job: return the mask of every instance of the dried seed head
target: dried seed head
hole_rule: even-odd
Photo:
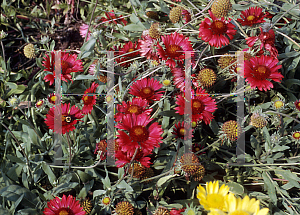
[[[207,68],[203,68],[205,69],[200,70],[198,75],[198,79],[201,85],[205,87],[211,87],[216,81],[217,76],[216,76],[215,72],[211,69]]]
[[[149,36],[154,39],[158,39],[161,35],[161,29],[159,27],[159,23],[153,23],[150,28],[149,31]]]
[[[180,159],[181,165],[181,169],[186,173],[190,175],[193,175],[198,171],[200,163],[198,158],[195,154],[191,153],[184,153]]]
[[[155,215],[170,215],[170,213],[168,209],[164,207],[160,206],[155,210],[156,211],[152,214]]]
[[[230,120],[230,121],[225,122],[222,127],[222,130],[225,134],[228,139],[232,141],[236,141],[237,139],[240,135],[242,131],[241,126],[235,121],[234,120]]]
[[[216,0],[212,5],[211,10],[214,15],[218,18],[225,17],[227,17],[228,13],[232,8],[232,4],[231,4],[230,0]]]
[[[86,199],[84,201],[83,199],[80,203],[80,206],[84,209],[82,210],[86,212],[86,214],[89,214],[91,212],[92,208],[92,204],[90,200]]]
[[[180,19],[182,15],[182,12],[183,8],[181,7],[173,7],[170,12],[169,17],[172,23],[177,23]]]
[[[251,125],[257,128],[262,128],[267,125],[267,121],[265,117],[258,113],[253,113],[251,117],[251,120],[250,125]]]
[[[23,52],[24,50],[24,53],[25,57],[30,59],[35,57],[35,50],[34,45],[30,43],[31,44],[28,44],[25,46]]]
[[[141,176],[140,180],[142,180],[150,178],[154,176],[154,172],[152,168],[146,168],[146,169],[143,175]],[[151,182],[153,180],[148,180],[144,182],[143,183],[147,184]]]
[[[153,19],[158,21],[159,20],[158,13],[154,11],[147,11],[146,14],[149,18]]]
[[[194,175],[193,174],[193,179],[196,181],[201,181],[205,174],[205,169],[203,165],[199,165],[198,168],[198,169]]]
[[[133,166],[134,167],[133,170],[133,177],[136,178],[141,178],[141,176],[145,173],[146,169],[146,167],[138,163],[134,163]],[[129,169],[128,173],[131,174],[132,170],[132,164]]]
[[[134,209],[132,205],[131,203],[130,205],[130,203],[126,201],[121,201],[123,202],[119,202],[116,206],[116,207],[115,211],[117,215],[133,215],[134,213]]]

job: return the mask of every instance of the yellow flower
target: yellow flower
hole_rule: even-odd
[[[198,190],[197,197],[198,198],[201,205],[203,205],[204,209],[209,210],[214,209],[218,209],[222,211],[224,211],[225,207],[225,198],[229,191],[229,187],[224,184],[220,187],[219,186],[219,182],[217,181],[213,181],[215,182],[207,182],[206,185],[206,191],[203,186],[198,186]]]
[[[269,209],[267,208],[260,209],[259,204],[259,200],[255,200],[254,198],[250,199],[249,196],[245,196],[243,199],[239,198],[236,198],[233,193],[231,193],[226,196],[225,205],[225,211],[228,211],[227,215],[268,215]],[[213,209],[208,215],[226,215],[223,211],[217,209]]]

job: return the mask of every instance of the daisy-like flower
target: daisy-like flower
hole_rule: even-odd
[[[160,82],[152,78],[144,78],[133,83],[129,91],[130,94],[145,99],[150,103],[151,102],[160,100],[161,96],[163,95],[163,91],[158,91],[163,85],[159,83]]]
[[[245,196],[243,199],[239,198],[236,198],[233,193],[230,193],[226,196],[225,201],[227,214],[222,211],[223,210],[217,209],[212,209],[212,211],[207,215],[267,215],[270,209],[266,208],[260,209],[259,204],[260,204],[259,200],[253,199],[255,198],[250,199],[249,196]]]
[[[261,51],[264,47],[265,49],[265,50],[269,51],[271,56],[276,57],[277,57],[278,53],[277,49],[275,47],[275,34],[273,29],[270,29],[265,31],[260,27],[261,32],[259,36],[255,36],[246,38],[246,42],[249,47],[253,47],[255,43],[255,42],[259,40],[261,44],[260,47]]]
[[[175,128],[173,130],[172,134],[174,134],[176,138],[186,139],[190,139],[194,136],[192,135],[193,129],[191,129],[191,125],[188,123],[184,123],[182,120],[181,124],[179,121],[178,124],[175,124]]]
[[[91,31],[87,31],[89,30],[89,25],[85,24],[82,24],[79,29],[80,34],[82,38],[85,38],[86,36],[86,34],[88,34],[87,39],[87,41],[90,39]]]
[[[115,114],[115,120],[119,122],[120,121],[121,121],[123,116],[126,114],[134,114],[138,115],[144,113],[148,115],[150,115],[152,111],[152,109],[148,109],[149,105],[147,101],[147,100],[140,98],[133,98],[132,101],[128,101],[128,102],[123,101],[122,104],[118,104],[117,107],[118,114]]]
[[[265,19],[265,14],[261,11],[264,9],[257,7],[250,7],[250,8],[246,10],[241,12],[241,19],[237,19],[242,25],[243,26],[252,26],[256,24],[259,24],[265,22],[264,17]]]
[[[206,189],[200,185],[196,188],[198,189],[197,198],[198,198],[201,205],[203,205],[204,209],[207,210],[218,209],[222,211],[225,211],[226,207],[225,201],[227,195],[229,191],[229,187],[228,186],[224,184],[220,187],[219,186],[219,181],[216,181],[212,182],[206,182]]]
[[[257,87],[260,91],[265,91],[269,90],[274,87],[270,80],[272,80],[280,83],[283,76],[284,75],[280,74],[278,70],[282,67],[281,65],[277,65],[279,61],[275,58],[268,56],[262,55],[264,56],[258,57],[254,57],[244,63],[244,77],[251,87],[253,89]]]
[[[300,140],[300,131],[294,131],[291,135],[292,140],[296,142],[299,142]]]
[[[36,108],[40,110],[43,109],[43,108],[45,104],[45,103],[44,99],[40,99],[42,100],[37,101],[35,105]]]
[[[149,127],[149,124],[152,120],[149,115],[143,113],[139,115],[131,114],[127,114],[123,117],[122,122],[119,122],[115,127],[119,129],[118,132],[119,133],[117,141],[121,150],[121,151],[128,152],[131,157],[137,148],[141,148],[144,154],[150,153],[155,147],[160,147],[159,143],[161,143],[162,136],[161,135],[163,132],[160,125],[156,122],[153,122]]]
[[[276,99],[276,100],[272,102],[274,108],[277,110],[283,109],[285,105],[285,101],[280,99]]]
[[[55,93],[50,93],[52,94],[49,94],[47,98],[48,102],[49,103],[53,105],[55,105],[56,97]]]
[[[232,20],[230,19],[229,18],[227,22],[223,16],[221,19],[216,18],[210,10],[209,9],[209,13],[212,20],[208,19],[210,18],[205,18],[205,20],[201,22],[199,30],[199,38],[206,42],[209,42],[209,45],[219,48],[223,46],[224,45],[228,45],[229,43],[229,39],[232,40],[234,35],[236,34],[235,26],[229,22]]]
[[[55,109],[56,107],[54,106],[49,110],[46,116],[45,122],[48,127],[53,130],[57,133],[64,134],[75,129],[75,125],[79,119],[83,118],[83,116],[81,112],[78,108],[74,106],[70,107],[70,104],[63,104],[61,105],[62,125],[62,129],[57,131],[58,130],[54,130],[55,126]]]
[[[214,117],[212,113],[217,109],[215,100],[210,97],[209,96],[205,91],[204,89],[198,88],[195,93],[192,89],[192,97],[191,101],[192,105],[192,120],[193,122],[197,122],[202,120],[206,123],[204,124],[209,124]],[[176,104],[179,106],[175,108],[176,112],[180,114],[180,115],[184,115],[185,113],[185,98],[181,95],[179,95]]]
[[[147,59],[151,59],[154,60],[159,61],[159,59],[156,52],[156,40],[152,38],[147,34],[148,35],[142,36],[142,39],[139,39],[138,42],[138,48],[142,50],[140,50],[140,55],[146,57]]]
[[[176,87],[176,88],[180,89],[180,91],[184,92],[185,88],[185,72],[182,67],[178,66],[180,67],[175,67],[171,68],[171,71],[173,75],[173,81]]]
[[[46,215],[85,215],[86,213],[80,205],[79,201],[76,201],[75,197],[74,197],[70,195],[67,198],[64,194],[61,200],[59,197],[57,197],[51,200],[47,203],[47,208],[44,209],[43,214]]]
[[[117,159],[116,164],[118,168],[122,167],[125,165],[130,163],[132,159],[134,154],[130,153],[131,152],[126,152],[118,150],[118,151],[115,152],[115,158]],[[135,157],[134,156],[134,161],[136,161],[140,163],[142,165],[148,168],[149,168],[151,163],[150,160],[152,158],[146,156],[151,154],[149,153],[145,153],[140,149],[139,149]]]
[[[77,60],[77,55],[75,54],[70,54],[62,51],[61,56],[61,80],[66,82],[69,80],[73,82],[72,79],[71,73],[74,72],[82,72],[83,68],[81,60]],[[56,52],[52,51],[50,56],[46,54],[46,57],[44,57],[44,60],[42,65],[45,67],[44,71],[50,72],[53,74],[49,74],[44,77],[45,82],[50,82],[50,86],[54,83],[55,73],[55,53]]]
[[[182,64],[185,57],[185,51],[187,51],[191,52],[191,56],[193,56],[194,55],[192,45],[188,37],[186,37],[182,34],[177,34],[179,33],[175,32],[173,34],[167,35],[161,37],[164,48],[159,44],[157,44],[157,50],[159,55],[162,60],[166,60],[166,64],[170,67],[174,67],[177,65],[176,64],[175,60],[181,62]]]
[[[297,99],[294,103],[296,109],[300,111],[300,98],[298,101]]]
[[[123,62],[128,61],[128,60],[133,58],[139,55],[138,48],[138,42],[132,43],[132,41],[128,41],[130,42],[125,43],[122,48],[119,49],[118,55],[123,55],[125,56],[117,58],[116,57],[116,62],[121,64],[119,65],[123,67],[127,67],[132,63],[130,62],[122,63]],[[125,55],[123,54],[127,54]],[[131,53],[132,52],[134,53]]]
[[[12,107],[17,108],[21,101],[20,100],[15,94],[14,96],[10,97],[7,102],[9,105],[9,107]]]
[[[82,107],[82,112],[83,114],[87,114],[91,113],[91,112],[93,109],[93,107],[96,103],[96,95],[83,95],[82,99],[84,104],[83,109]],[[94,82],[93,82],[91,86],[91,87],[86,90],[85,90],[84,94],[93,93],[95,93],[96,89],[96,88],[100,85],[98,84]]]

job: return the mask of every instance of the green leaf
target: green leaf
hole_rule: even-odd
[[[78,170],[77,169],[77,173],[82,181],[84,182],[82,183],[86,183],[92,179],[92,176],[82,171]]]
[[[244,188],[241,184],[234,182],[230,182],[226,184],[229,186],[231,192],[233,192],[235,194],[242,195],[244,192]]]
[[[125,189],[125,192],[133,192],[133,190],[131,186],[127,184],[123,179],[117,186],[117,188],[121,189]]]
[[[98,196],[100,196],[106,193],[106,190],[95,190],[93,193],[93,199]]]
[[[53,172],[49,166],[49,165],[46,164],[46,162],[42,162],[42,168],[43,170],[47,175],[50,183],[54,186],[55,183],[57,179]]]
[[[27,162],[25,162],[19,158],[11,155],[9,154],[7,154],[7,158],[12,162],[21,163],[21,164],[25,164]]]
[[[271,150],[270,148],[271,144],[270,136],[268,131],[266,127],[264,127],[263,130],[263,134],[265,141],[265,149],[267,152]]]
[[[178,116],[180,115],[176,113],[175,114],[176,110],[171,110],[167,111],[162,111],[158,113],[159,115],[164,116],[170,117],[174,116]]]
[[[131,24],[124,26],[123,30],[124,28],[124,30],[133,31],[142,31],[146,30],[146,28],[140,21],[139,24]]]
[[[23,194],[22,202],[22,206],[23,205],[29,206],[35,208],[38,201],[37,202],[37,197],[31,192],[27,189],[18,185],[9,185],[11,186],[4,187],[4,188],[0,190],[0,194],[1,196],[6,198],[10,201],[16,202]]]
[[[163,177],[158,180],[156,185],[158,186],[156,187],[160,187],[168,181],[168,180],[177,176],[177,174],[173,174],[175,175],[171,175],[165,176]]]
[[[300,80],[298,79],[289,79],[285,81],[284,84],[285,84],[287,88],[291,88],[291,86],[295,84],[300,86]]]
[[[28,87],[24,85],[19,85],[18,84],[17,89],[13,89],[8,92],[7,96],[11,96],[13,94],[20,94],[24,92],[24,90]]]
[[[96,40],[92,35],[89,40],[85,43],[83,45],[80,50],[81,52],[79,56],[80,59],[86,58],[90,56],[93,51],[94,47],[96,43]]]
[[[263,178],[265,183],[268,194],[272,202],[276,205],[277,205],[277,197],[275,187],[273,183],[273,181],[271,181],[269,177],[270,177],[269,174],[270,173],[264,172],[263,171],[262,176]]]
[[[283,59],[292,57],[296,57],[300,55],[300,53],[295,51],[291,51],[293,52],[290,52],[279,54],[278,59]]]
[[[77,80],[94,80],[98,78],[92,75],[79,75],[74,79]]]
[[[283,146],[285,145],[282,146],[278,145],[274,147],[274,149],[273,147],[271,151],[274,152],[283,151],[290,148],[289,146]]]

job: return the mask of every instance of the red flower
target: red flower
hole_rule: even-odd
[[[166,64],[171,67],[175,67],[176,65],[175,60],[181,62],[182,64],[185,57],[185,51],[190,51],[194,51],[193,50],[191,42],[190,42],[188,37],[186,37],[182,34],[179,34],[176,32],[169,35],[162,36],[161,38],[164,45],[164,49],[161,45],[157,44],[157,50],[159,55],[162,60],[166,60]],[[191,54],[193,57],[194,53],[192,52]]]
[[[49,103],[55,105],[56,97],[57,96],[53,93],[49,94],[47,98]]]
[[[123,130],[118,130],[119,135],[116,136],[118,137],[117,141],[122,152],[127,152],[127,156],[133,156],[136,149],[141,147],[142,152],[147,155],[156,147],[160,147],[159,142],[160,144],[162,139],[161,135],[163,132],[160,125],[156,122],[152,123],[150,126],[148,125],[152,120],[148,115],[143,113],[139,115],[131,114],[127,114],[123,116],[122,121],[118,123],[115,127]]]
[[[204,124],[208,124],[211,122],[210,121],[215,117],[211,114],[217,109],[215,100],[210,97],[209,96],[205,91],[204,89],[198,88],[195,93],[193,89],[192,92],[192,97],[191,101],[192,109],[192,121],[195,122],[202,120],[206,123]],[[185,99],[183,96],[179,95],[176,104],[179,106],[175,108],[176,112],[180,114],[180,115],[184,115],[185,113]]]
[[[184,18],[183,19],[185,20],[185,24],[191,21],[191,17],[190,13],[186,10],[182,10],[182,14]]]
[[[175,67],[171,68],[171,71],[174,77],[173,76],[173,81],[176,87],[177,88],[181,90],[182,91],[186,90],[185,89],[185,71],[180,67]]]
[[[186,208],[178,209],[172,208],[170,212],[170,215],[181,215],[181,213],[185,211]]]
[[[152,111],[152,109],[147,109],[149,106],[148,101],[141,98],[133,98],[132,101],[128,101],[127,104],[124,100],[122,103],[122,105],[118,104],[117,106],[117,110],[118,112],[115,116],[115,120],[119,122],[120,121],[121,121],[124,114],[134,114],[138,115],[143,113],[149,115]]]
[[[159,59],[157,55],[155,47],[156,45],[156,40],[152,38],[147,34],[146,35],[142,35],[142,39],[139,39],[138,44],[138,48],[142,50],[140,50],[140,55],[146,57],[148,59],[154,60],[158,61]]]
[[[123,67],[128,67],[131,63],[132,61],[124,63],[121,62],[123,62],[127,61],[139,55],[138,48],[138,44],[137,42],[133,43],[130,41],[126,43],[125,43],[122,48],[119,49],[118,54],[119,55],[124,55],[125,56],[122,57],[116,58],[116,62],[118,63],[122,63],[122,64],[119,65]],[[134,53],[131,53],[132,52]],[[132,54],[129,54],[130,53]],[[124,54],[127,54],[125,55]]]
[[[124,26],[126,26],[128,22],[123,18],[122,19],[122,15],[121,15],[118,17],[115,15],[114,10],[111,10],[111,12],[105,12],[105,14],[107,18],[103,17],[99,20],[102,22],[106,22],[110,23],[114,22],[115,24],[122,23],[123,23]]]
[[[74,197],[70,195],[67,198],[64,194],[61,200],[59,197],[57,197],[51,200],[47,203],[47,208],[44,209],[43,214],[46,215],[60,215],[64,214],[77,215],[85,215],[86,213],[80,205],[79,201],[76,201],[75,197]]]
[[[297,110],[298,109],[300,112],[300,100],[298,100],[294,102],[294,104]]]
[[[264,19],[265,15],[262,11],[262,8],[256,7],[250,7],[250,8],[246,10],[241,12],[242,13],[241,16],[242,19],[236,19],[244,26],[253,26],[251,25],[262,23],[266,21]]]
[[[91,112],[93,109],[93,107],[96,103],[96,95],[83,95],[82,99],[84,104],[84,105],[82,109],[82,113],[85,114],[91,113]],[[93,82],[91,87],[87,89],[84,93],[85,94],[91,93],[95,93],[96,89],[99,85],[100,84],[98,84],[94,82]]]
[[[117,158],[116,164],[118,168],[122,167],[126,164],[131,162],[133,155],[133,154],[127,152],[121,151],[116,151],[115,156],[116,160]],[[139,149],[134,159],[134,160],[139,162],[140,163],[144,166],[148,168],[149,168],[151,163],[150,160],[152,158],[146,156],[151,154],[147,153],[145,154]]]
[[[87,42],[89,40],[91,33],[92,32],[88,31],[89,27],[90,26],[86,24],[82,24],[79,29],[80,34],[82,38],[85,38],[86,36],[86,34],[88,34],[87,38]]]
[[[268,52],[269,51],[271,56],[276,57],[277,57],[278,53],[278,52],[274,45],[275,43],[275,34],[273,29],[271,29],[266,32],[265,33],[261,27],[260,28],[261,32],[259,36],[250,37],[246,38],[247,42],[246,42],[249,47],[255,46],[254,45],[257,40],[260,40],[261,43],[260,48],[261,49],[265,48]]]
[[[278,82],[280,82],[283,77],[284,76],[277,71],[282,67],[281,65],[277,65],[279,61],[275,58],[268,56],[263,55],[260,57],[254,57],[249,60],[250,61],[245,61],[244,68],[244,77],[246,80],[250,85],[252,89],[257,87],[260,91],[264,90],[266,91],[273,87],[273,84],[269,81],[272,80]]]
[[[193,129],[191,129],[191,125],[188,123],[181,122],[180,124],[180,122],[177,124],[175,124],[175,128],[173,130],[172,134],[174,134],[176,138],[179,138],[187,140],[188,139],[190,139],[194,136],[192,135]]]
[[[157,80],[148,78],[144,78],[144,79],[136,81],[137,82],[133,83],[129,91],[129,93],[135,96],[140,97],[147,100],[149,102],[161,100],[160,99],[163,94],[163,91],[158,91],[163,85],[158,82]]]
[[[213,46],[218,48],[229,44],[229,39],[233,40],[233,35],[237,34],[236,33],[235,26],[229,22],[232,20],[230,19],[226,22],[223,16],[221,19],[216,18],[210,10],[209,11],[210,16],[212,20],[212,22],[209,18],[205,18],[205,20],[201,22],[199,30],[199,38],[206,42],[209,42],[209,45]]]
[[[75,72],[82,72],[83,70],[82,64],[81,60],[77,60],[77,55],[75,54],[71,54],[63,52],[61,54],[61,80],[67,82],[67,80],[71,80],[72,81],[70,73]],[[46,54],[46,58],[45,56],[44,59],[42,66],[47,67],[43,70],[46,71],[53,73],[54,74],[49,74],[44,77],[44,79],[47,83],[49,81],[51,86],[54,82],[55,72],[55,53],[53,50],[51,53],[51,58],[50,60],[50,56]]]
[[[45,122],[48,127],[53,130],[57,133],[64,134],[75,129],[75,125],[79,119],[83,118],[83,116],[81,112],[77,107],[73,106],[70,109],[70,104],[63,104],[61,105],[62,125],[62,129],[60,130],[54,130],[55,112],[55,106],[51,108],[48,112],[46,116]]]

